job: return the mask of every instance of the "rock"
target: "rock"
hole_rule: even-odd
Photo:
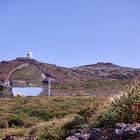
[[[118,123],[118,125],[117,123],[115,128],[117,128],[115,130],[116,134],[130,133],[132,134],[133,132],[133,134],[138,133],[140,133],[140,124],[139,123],[131,124]]]
[[[75,136],[68,136],[70,137],[66,138],[66,140],[78,140],[80,139]]]
[[[6,137],[1,140],[17,140],[15,136],[12,136],[6,135]]]
[[[70,133],[71,137],[70,135],[66,140],[140,140],[140,123],[129,124],[121,123],[117,123],[115,127],[116,128],[104,128],[96,129],[94,128],[91,130],[90,131],[86,129],[77,129],[71,130],[71,135]]]
[[[91,132],[89,137],[88,140],[94,140],[92,139],[97,140],[98,140],[100,133],[100,129],[93,129]]]
[[[25,138],[25,140],[36,140],[36,138],[34,137],[28,136],[30,137]]]
[[[90,134],[89,135],[88,130],[84,129],[73,129],[75,130],[71,130],[70,135],[72,135],[65,139],[68,140],[87,140],[89,138]]]

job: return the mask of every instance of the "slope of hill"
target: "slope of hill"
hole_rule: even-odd
[[[91,65],[87,65],[78,67],[71,68],[67,68],[54,65],[55,64],[42,63],[33,59],[21,58],[17,58],[17,59],[10,61],[4,61],[0,62],[0,79],[1,83],[5,80],[10,72],[11,71],[18,66],[27,63],[33,65],[35,65],[40,71],[46,75],[50,75],[54,80],[53,84],[52,85],[52,95],[108,95],[106,96],[111,95],[118,94],[120,90],[125,90],[133,81],[138,80],[140,79],[140,69],[138,69],[123,67],[118,66],[111,63],[99,63]],[[9,80],[15,80],[15,77],[18,77],[20,80],[20,74],[17,76],[11,76]],[[38,77],[34,77],[35,80]],[[46,95],[48,94],[44,94],[42,95]]]
[[[23,98],[14,98],[0,99],[0,139],[4,138],[7,135],[17,136],[17,140],[24,140],[29,136],[33,136],[37,138],[39,140],[61,140],[65,138],[66,137],[69,130],[79,125],[88,123],[95,117],[98,110],[101,106],[103,106],[108,98],[104,97],[50,97],[52,98],[46,97],[27,97]]]
[[[117,65],[115,65],[112,63],[100,63],[102,62],[95,64],[91,65],[87,65],[73,68],[73,70],[80,72],[87,75],[94,76],[97,78],[106,79],[111,79],[126,80],[130,80],[139,79],[140,77],[140,69],[129,68],[125,67],[121,67]]]
[[[8,75],[10,72],[11,71],[18,66],[26,63],[33,65],[34,65],[39,69],[45,74],[47,74],[56,79],[56,82],[60,82],[61,83],[71,81],[71,80],[76,78],[80,78],[78,74],[76,72],[72,72],[72,70],[71,70],[67,68],[57,66],[53,64],[42,63],[33,59],[19,58],[16,59],[11,61],[2,61],[0,64],[0,81],[5,80]],[[71,75],[71,71],[72,73]]]

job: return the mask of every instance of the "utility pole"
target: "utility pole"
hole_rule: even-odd
[[[48,81],[48,96],[51,96],[51,78],[49,76]]]
[[[45,93],[47,89],[47,92],[48,96],[51,96],[51,84],[54,80],[55,79],[51,78],[51,76],[47,74],[45,75],[47,76],[43,75],[43,81],[42,81],[44,84],[43,83],[44,87],[45,91],[44,89]]]

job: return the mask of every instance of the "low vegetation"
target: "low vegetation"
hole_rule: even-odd
[[[123,94],[118,97],[114,98],[114,102],[113,100],[112,103],[107,106],[106,105],[106,109],[100,113],[96,121],[92,124],[97,127],[104,127],[113,126],[117,123],[133,123],[140,122],[140,86],[139,84],[135,84],[130,91],[122,93]]]
[[[4,137],[6,135],[14,135],[18,137],[25,137],[30,135],[36,137],[40,140],[56,140],[60,140],[67,136],[70,129],[77,127],[85,127],[85,124],[88,124],[97,113],[99,109],[99,108],[103,106],[107,100],[107,98],[105,97],[78,96],[70,97],[67,96],[63,97],[24,97],[26,98],[18,97],[14,98],[0,99],[0,138]]]
[[[62,84],[53,84],[52,87],[53,89],[57,89],[57,92],[61,91],[60,92],[59,94],[61,94],[63,90],[63,92],[68,94],[69,92],[69,95],[88,95],[105,96],[113,96],[118,94],[122,91],[127,91],[125,90],[129,89],[130,85],[134,84],[134,81],[128,80],[114,80],[100,79],[92,78],[92,79],[77,81],[70,83]]]
[[[114,127],[116,123],[133,123],[140,122],[140,85],[138,83],[132,87],[132,89],[119,95],[118,97],[112,98],[108,97],[80,96],[69,96],[35,97],[26,97],[24,98],[20,97],[14,98],[0,99],[0,139],[6,135],[14,135],[18,137],[23,138],[30,136],[36,137],[39,140],[64,140],[68,136],[71,129],[78,128],[83,128],[91,126],[92,127]]]

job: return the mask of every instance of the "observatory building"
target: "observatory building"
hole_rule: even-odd
[[[34,58],[33,57],[32,52],[28,52],[27,54],[27,58],[30,59]]]

